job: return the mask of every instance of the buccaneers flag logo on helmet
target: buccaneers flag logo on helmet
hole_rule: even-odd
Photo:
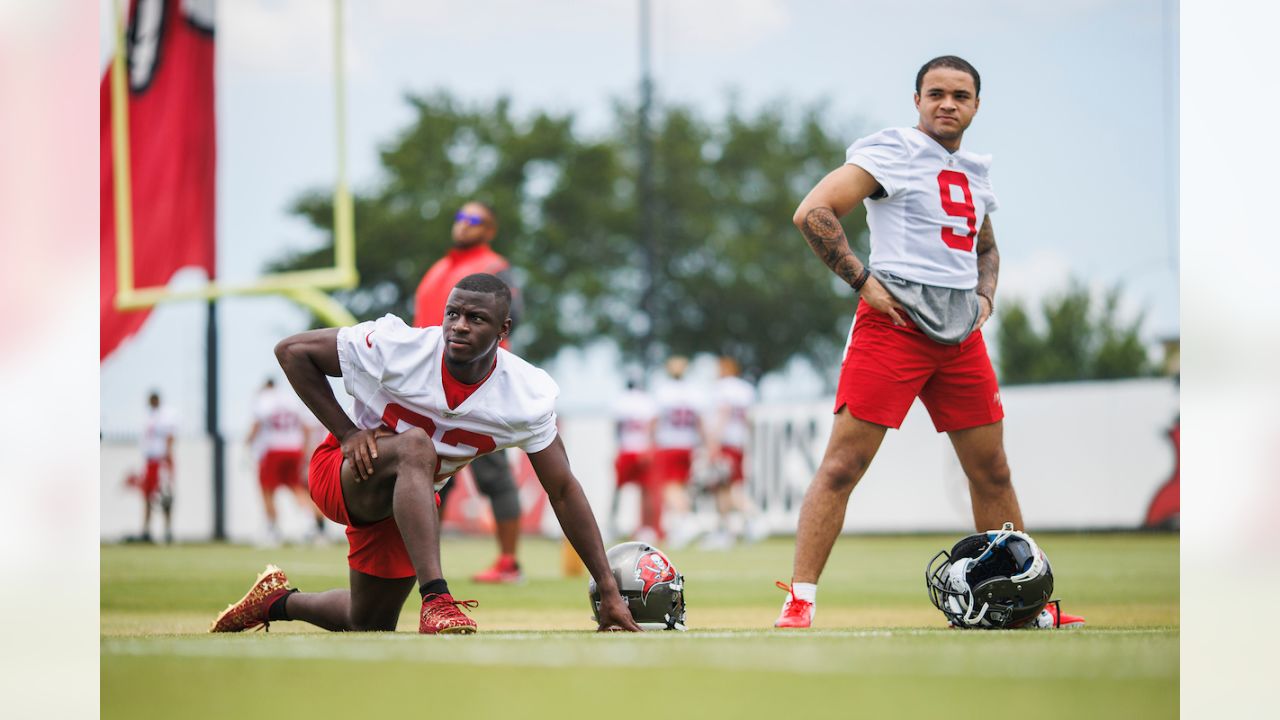
[[[635,572],[635,578],[643,583],[641,594],[642,602],[647,602],[647,598],[651,590],[659,585],[672,583],[676,578],[676,571],[667,559],[661,552],[655,551],[643,555],[638,561]]]

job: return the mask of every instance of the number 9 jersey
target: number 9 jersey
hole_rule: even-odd
[[[976,237],[986,215],[999,207],[988,177],[992,157],[962,150],[952,153],[917,128],[890,128],[855,141],[847,150],[845,163],[858,166],[874,177],[884,192],[865,200],[871,240],[870,266],[877,270],[923,285],[966,290],[977,286]]]

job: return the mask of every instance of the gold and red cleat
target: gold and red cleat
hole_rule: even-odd
[[[781,614],[775,622],[773,627],[782,628],[807,628],[811,627],[814,611],[814,604],[795,596],[791,586],[779,581],[775,585],[789,593],[789,597],[784,604]]]
[[[420,614],[419,634],[474,634],[477,630],[477,623],[462,612],[461,608],[471,609],[479,606],[476,600],[456,600],[449,594],[438,594],[423,602]]]
[[[239,632],[258,627],[269,628],[268,612],[272,604],[281,597],[293,591],[289,586],[287,577],[279,567],[269,564],[255,581],[247,593],[237,602],[230,605],[218,616],[210,627],[209,632]]]
[[[523,576],[514,557],[507,555],[501,555],[491,567],[473,576],[472,581],[479,583],[504,584],[514,584],[522,582]]]
[[[1048,614],[1048,618],[1052,623],[1047,627],[1054,628],[1076,628],[1085,626],[1085,618],[1078,616],[1070,615],[1062,612],[1060,608],[1060,601],[1054,599],[1046,605],[1043,612]]]

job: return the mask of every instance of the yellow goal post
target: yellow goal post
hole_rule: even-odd
[[[118,310],[136,310],[175,300],[210,299],[233,295],[282,295],[307,308],[326,324],[333,326],[353,325],[357,321],[349,311],[322,290],[355,288],[359,279],[355,263],[353,205],[346,177],[345,145],[346,133],[343,22],[343,0],[334,0],[334,55],[337,173],[333,196],[335,264],[329,268],[268,274],[246,284],[224,284],[212,281],[199,288],[175,291],[163,286],[134,287],[132,209],[126,67],[126,12],[122,11],[121,0],[113,0],[116,33],[111,89],[113,176],[117,262],[117,291],[114,304]]]

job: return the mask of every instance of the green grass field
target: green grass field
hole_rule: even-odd
[[[823,579],[814,630],[781,632],[770,628],[784,596],[772,583],[788,577],[793,541],[781,538],[727,552],[671,552],[673,562],[685,574],[690,629],[688,633],[593,634],[584,578],[561,578],[559,543],[529,539],[521,550],[528,581],[517,587],[476,586],[465,579],[492,559],[492,541],[446,538],[443,563],[456,597],[478,599],[479,635],[460,637],[421,637],[416,634],[416,603],[407,602],[398,633],[331,634],[297,623],[275,623],[270,631],[216,637],[205,633],[214,615],[241,595],[266,563],[275,562],[304,592],[346,585],[345,545],[262,550],[218,545],[174,547],[103,546],[101,557],[101,706],[103,718],[197,718],[349,717],[355,714],[471,718],[679,717],[772,718],[849,717],[1177,717],[1179,681],[1179,547],[1176,535],[1036,535],[1053,562],[1058,593],[1068,612],[1087,616],[1088,628],[1072,631],[961,632],[945,629],[943,616],[928,603],[923,583],[924,564],[956,538],[936,536],[844,537],[837,546]]]

